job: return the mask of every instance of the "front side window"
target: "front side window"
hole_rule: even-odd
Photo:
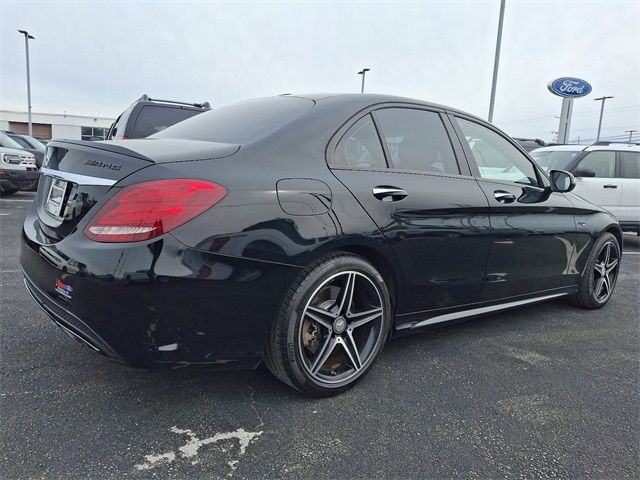
[[[416,171],[451,174],[460,174],[459,169],[449,137],[438,113],[422,110],[403,108],[388,108],[375,111],[376,118],[379,122],[382,134],[387,145],[390,156],[390,162],[394,168]]]
[[[16,142],[23,148],[27,149],[31,149],[32,147],[27,141],[20,137],[14,136],[9,136],[10,138]]]
[[[566,170],[567,168],[581,151],[582,150],[533,150],[530,154],[538,164],[541,167],[547,172],[554,170]]]
[[[386,168],[386,163],[383,150],[374,124],[370,115],[366,115],[355,123],[347,132],[337,144],[333,159],[332,166],[352,168]]]
[[[480,176],[485,179],[492,180],[512,182],[521,184],[539,186],[537,174],[533,163],[514,146],[504,138],[492,130],[477,123],[460,118],[455,118],[461,129],[472,153],[479,170]]]
[[[620,152],[620,177],[625,178],[640,179],[640,152]]]
[[[14,140],[10,138],[5,134],[1,132],[0,133],[0,146],[7,148],[23,149],[23,147]]]
[[[579,163],[575,170],[576,175],[585,177],[608,178],[613,178],[615,175],[615,152],[611,151],[594,151],[587,154]]]

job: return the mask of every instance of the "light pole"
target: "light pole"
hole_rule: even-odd
[[[28,132],[29,136],[32,136],[32,128],[31,111],[32,107],[31,105],[30,82],[30,77],[29,54],[29,39],[36,39],[25,30],[18,30],[19,33],[24,35],[25,39],[26,59],[27,83],[28,107]]]
[[[356,74],[361,75],[362,75],[361,92],[362,93],[364,93],[365,79],[366,72],[370,71],[370,69],[368,68],[364,68],[359,72]]]
[[[637,130],[626,130],[628,131],[624,131],[629,133],[629,143],[631,143],[632,139],[632,135],[633,133],[639,131]]]
[[[488,120],[491,124],[493,117],[496,88],[498,71],[501,43],[503,24],[505,5],[505,0],[501,0],[500,8],[498,29],[494,62],[493,74],[491,92],[489,111]]]
[[[606,100],[614,98],[613,96],[603,96],[601,97],[593,99],[596,101],[602,101],[601,105],[599,121],[596,141],[599,141],[601,132],[601,129],[603,117],[604,105]]]

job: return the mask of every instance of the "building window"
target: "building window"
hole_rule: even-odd
[[[97,127],[81,127],[81,136],[82,140],[96,141],[97,140],[105,140],[108,130],[107,128]]]

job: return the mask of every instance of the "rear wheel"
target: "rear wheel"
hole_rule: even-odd
[[[619,269],[620,257],[621,252],[619,243],[616,237],[610,233],[605,233],[599,237],[595,243],[581,279],[578,292],[571,297],[572,303],[583,308],[596,309],[603,307],[610,299],[616,283]]]
[[[362,258],[348,254],[333,254],[310,265],[294,283],[282,303],[280,310],[271,327],[267,349],[267,365],[276,377],[300,391],[317,396],[330,396],[350,388],[368,372],[386,340],[390,323],[390,303],[389,294],[383,279],[374,267]]]

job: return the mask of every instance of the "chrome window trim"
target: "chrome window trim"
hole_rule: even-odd
[[[47,176],[63,180],[80,185],[110,186],[114,185],[118,181],[103,178],[83,175],[51,169],[42,166],[40,173]]]

